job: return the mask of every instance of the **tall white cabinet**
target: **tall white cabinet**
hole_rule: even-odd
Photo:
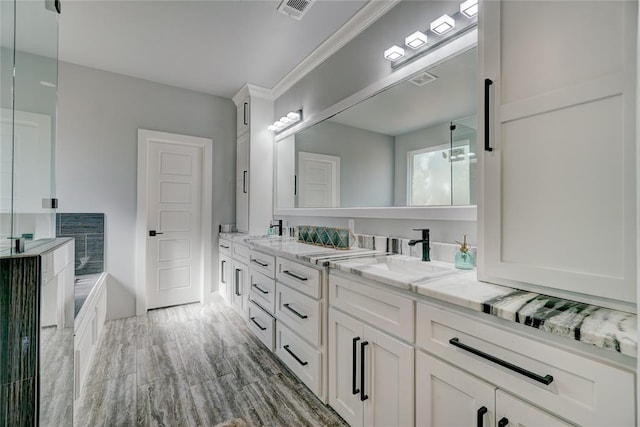
[[[636,299],[636,190],[635,146],[637,29],[638,3],[634,1],[607,1],[589,2],[483,1],[479,16],[479,53],[480,79],[478,148],[483,148],[478,217],[480,245],[477,274],[481,280],[565,296],[581,294],[578,298],[588,301],[591,297],[606,298],[614,305],[630,306]],[[606,31],[599,31],[600,25],[606,26]]]
[[[273,133],[266,128],[273,122],[273,102],[270,92],[265,89],[253,85],[247,84],[232,98],[237,107],[237,145],[236,168],[236,226],[239,231],[251,234],[264,234],[271,220],[273,212]]]

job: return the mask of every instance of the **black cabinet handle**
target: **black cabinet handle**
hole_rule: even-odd
[[[509,422],[508,418],[504,417],[498,421],[498,427],[504,427],[508,425],[509,423]]]
[[[306,277],[300,276],[291,272],[288,270],[284,270],[283,273],[295,278],[302,281],[306,281],[309,279]]]
[[[243,171],[243,193],[247,194],[247,175],[248,171],[244,170],[246,171]]]
[[[227,249],[231,248],[230,247],[225,245],[220,244],[219,246],[222,248]]]
[[[356,355],[357,349],[357,343],[360,339],[360,337],[355,337],[354,339],[353,337],[352,359],[352,392],[354,396],[360,392],[356,385],[356,379],[357,359]]]
[[[264,263],[257,259],[252,259],[251,261],[263,267],[268,267],[269,265],[268,263]]]
[[[360,401],[364,401],[368,399],[368,397],[365,393],[365,347],[369,344],[368,341],[365,341],[360,344],[361,360],[361,370],[360,375],[361,373],[360,386]]]
[[[236,296],[241,296],[241,294],[239,291],[239,273],[242,271],[239,269],[235,269],[235,292]]]
[[[270,292],[268,291],[263,289],[257,284],[252,284],[252,287],[256,288],[258,290],[262,293],[264,294],[268,294]]]
[[[247,111],[248,103],[246,102],[244,102],[243,111],[243,123],[244,125],[248,125],[247,118]]]
[[[290,303],[285,303],[287,304],[283,304],[283,306],[292,312],[300,318],[302,319],[306,319],[309,317],[306,315],[304,315],[299,312],[296,310],[290,307]]]
[[[485,151],[491,152],[493,149],[490,144],[490,88],[493,83],[491,79],[486,78],[484,82],[484,117]]]
[[[161,232],[157,232],[156,230],[149,230],[149,236],[151,237],[155,237],[157,235],[161,235],[165,233]]]
[[[268,328],[264,327],[258,323],[255,319],[255,317],[251,317],[250,319],[254,324],[258,326],[259,329],[263,331],[267,329]]]
[[[298,195],[297,194],[297,175],[294,175],[294,196]]]
[[[477,427],[483,427],[483,422],[484,416],[488,411],[488,409],[484,406],[483,406],[477,410]]]
[[[549,386],[553,380],[553,376],[549,375],[542,376],[515,365],[474,348],[459,342],[459,338],[455,337],[449,340],[449,343],[457,347],[483,358],[534,380]]]
[[[307,365],[308,363],[309,362],[303,361],[289,349],[289,345],[284,345],[283,348],[299,363],[303,366]]]
[[[225,273],[224,273],[226,261],[224,260],[222,260],[221,263],[221,270],[220,275],[221,273],[221,279],[220,279],[223,284],[226,284],[225,275]]]

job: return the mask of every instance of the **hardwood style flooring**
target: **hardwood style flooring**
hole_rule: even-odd
[[[320,402],[310,390],[293,376],[262,344],[248,329],[242,318],[220,300],[211,305],[193,304],[149,311],[146,316],[134,317],[107,322],[99,348],[89,374],[83,398],[75,418],[75,426],[196,426],[237,425],[266,426],[348,426],[330,407]],[[240,418],[236,423],[222,424]]]

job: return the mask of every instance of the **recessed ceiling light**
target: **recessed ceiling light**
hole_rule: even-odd
[[[427,35],[419,31],[417,31],[412,34],[406,37],[405,41],[405,45],[413,49],[417,49],[427,44]]]
[[[384,56],[387,60],[394,61],[398,60],[404,56],[404,49],[396,45],[395,45],[390,48],[386,50],[385,49]]]
[[[455,20],[446,14],[440,17],[432,22],[431,21],[430,27],[431,31],[439,35],[445,34],[447,32],[451,30],[455,27]]]
[[[467,0],[460,5],[460,12],[469,18],[471,18],[477,15],[478,13],[478,0]]]

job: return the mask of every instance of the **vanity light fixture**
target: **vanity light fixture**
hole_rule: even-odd
[[[431,31],[439,35],[442,35],[451,30],[455,27],[455,20],[448,15],[445,14],[440,17],[432,22],[431,21],[430,27]]]
[[[297,110],[299,111],[293,112],[293,111],[282,117],[271,125],[268,126],[268,130],[278,132],[288,127],[301,120],[302,116],[302,110]]]
[[[460,5],[460,12],[464,15],[469,18],[472,18],[478,14],[478,0],[467,0]]]
[[[404,49],[396,45],[395,45],[384,51],[384,58],[390,61],[395,61],[403,57],[404,55]]]
[[[427,44],[427,35],[419,31],[417,31],[410,35],[405,38],[405,45],[413,49],[417,49]]]

